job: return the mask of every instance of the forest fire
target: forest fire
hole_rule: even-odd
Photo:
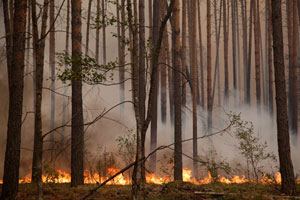
[[[208,172],[208,175],[198,181],[192,177],[192,171],[184,167],[183,172],[183,181],[188,182],[196,184],[208,184],[216,181],[227,184],[240,184],[248,182],[252,182],[255,183],[255,180],[250,180],[245,177],[245,175],[234,175],[231,179],[224,176],[220,177],[216,180],[212,177],[210,172]],[[107,173],[108,171],[108,177],[100,177],[98,173],[91,173],[86,170],[84,174],[85,178],[84,180],[85,184],[95,184],[104,182],[108,178],[120,170],[116,168],[108,168]],[[54,176],[47,175],[43,175],[42,178],[43,182],[46,183],[52,182],[53,183],[71,183],[71,177],[69,173],[62,171],[58,169]],[[172,178],[167,176],[160,177],[154,174],[146,174],[146,183],[160,184],[167,183],[173,180]],[[131,179],[122,175],[124,174],[120,174],[115,178],[107,183],[107,185],[127,185],[131,184]],[[258,181],[259,183],[264,184],[269,184],[274,183],[281,184],[281,176],[279,172],[274,175],[274,179],[269,178],[265,175],[260,179]],[[31,175],[29,174],[23,178],[19,180],[19,184],[26,183],[31,183]],[[0,179],[0,184],[4,183]]]

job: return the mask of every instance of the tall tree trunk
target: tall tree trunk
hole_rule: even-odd
[[[106,24],[105,26],[106,22],[106,12],[105,14],[106,10],[106,0],[102,0],[102,23],[103,29],[102,27],[103,41],[103,64],[106,65]]]
[[[244,75],[243,73],[244,79],[244,98],[246,101],[247,91],[247,2],[245,2],[242,0],[240,0],[241,7],[242,21],[242,28],[243,46],[243,69]]]
[[[260,40],[259,36],[258,13],[256,2],[256,0],[252,0],[253,2],[253,7],[254,25],[254,30],[255,52],[255,71],[256,89],[256,94],[257,110],[259,114],[261,110],[261,80],[260,61],[260,48],[259,44]]]
[[[168,32],[167,31],[167,26],[166,26],[163,39],[163,47],[162,52],[160,58],[160,62],[165,64],[160,65],[161,81],[161,93],[160,97],[161,107],[161,119],[162,123],[166,123],[167,107],[166,102],[167,104],[166,97],[166,93],[167,75],[167,68],[169,68],[165,65],[167,60],[166,58],[168,53],[166,50],[167,48],[166,49],[167,40],[166,42]],[[167,2],[166,1],[162,1],[161,12],[161,16],[164,16],[166,12],[166,6],[165,6]]]
[[[207,0],[207,99],[208,117],[208,133],[212,132],[211,131],[212,125],[212,75],[211,58],[211,23],[210,16],[211,18],[210,5],[210,0]]]
[[[55,28],[54,24],[53,26],[51,25],[55,23],[54,22],[55,18],[55,10],[54,12],[55,6],[55,0],[50,0],[50,6],[49,13],[50,19],[49,23],[51,28],[49,40],[49,64],[51,84],[50,87],[51,91],[50,102],[50,129],[51,131],[54,127],[55,115],[55,108],[56,110],[55,103],[55,78],[56,80],[55,73]],[[51,140],[53,143],[54,145],[54,134],[51,134]]]
[[[89,0],[88,5],[87,22],[86,35],[85,54],[88,55],[89,53],[89,38],[90,26],[91,10],[92,0]]]
[[[139,32],[138,30],[139,36],[139,109],[141,120],[141,124],[143,125],[144,124],[145,114],[145,110],[146,90],[146,74],[145,57],[146,53],[145,44],[145,1],[143,0],[139,0]],[[142,138],[142,142],[143,148],[142,146],[143,151],[142,153],[144,157],[145,155],[145,146],[144,148],[145,143],[145,139],[144,134]],[[145,170],[144,161],[141,169],[142,173],[142,177],[145,182]]]
[[[158,82],[153,83],[156,84],[154,92],[156,97],[153,102],[151,110],[152,114],[151,127],[150,148],[150,152],[157,148],[157,110]],[[160,11],[161,1],[159,0],[154,0],[153,3],[153,12],[154,10],[153,17],[153,26],[152,41],[152,45],[156,45],[156,44],[158,40],[159,31],[160,17]],[[156,168],[156,153],[154,153],[150,158],[149,164],[151,172],[155,172]],[[158,80],[158,72],[156,75],[156,79]]]
[[[198,0],[198,31],[199,37],[200,53],[200,74],[201,90],[201,105],[203,109],[205,106],[205,100],[204,83],[204,72],[203,55],[203,51],[202,38],[201,23],[201,19],[200,4],[200,0]]]
[[[235,21],[236,16],[235,9],[235,1],[237,0],[231,0],[231,11],[232,29],[232,55],[233,73],[233,86],[234,92],[233,90],[234,99],[235,104],[236,102],[236,98],[237,84],[236,61],[236,25]]]
[[[99,52],[100,48],[99,43],[100,43],[99,39],[100,35],[99,36],[100,32],[100,0],[97,0],[96,11],[96,35],[95,54],[95,59],[97,64],[99,64]]]
[[[295,0],[292,0],[287,2],[288,6],[288,39],[289,61],[289,99],[289,103],[288,103],[290,123],[289,126],[292,134],[297,134],[298,117],[297,112],[298,114],[298,106],[297,102],[298,98],[297,85],[297,78],[298,80],[297,73],[298,69],[297,68],[297,27],[297,5]]]
[[[182,136],[182,130],[181,107],[181,99],[182,101],[181,92],[181,72],[180,74],[181,69],[180,48],[180,4],[179,0],[175,0],[173,15],[174,25],[173,23],[175,34],[175,39],[173,49],[173,53],[175,58],[174,75],[174,79],[176,80],[174,83],[174,90],[175,112],[175,141],[174,164],[174,180],[181,180],[182,182],[182,142],[181,144]],[[194,15],[196,18],[196,8],[195,6],[194,13],[195,11]],[[196,7],[196,0],[194,4]]]
[[[250,3],[250,13],[249,30],[249,34],[248,57],[247,69],[246,85],[246,99],[245,97],[246,104],[250,105],[251,101],[251,65],[252,47],[252,34],[253,28],[252,30],[253,20],[253,11],[254,7],[253,4],[253,0]]]
[[[288,195],[292,195],[296,194],[295,180],[292,161],[291,159],[290,144],[288,124],[287,101],[286,89],[285,78],[284,61],[283,40],[282,21],[281,4],[281,0],[271,0],[272,10],[273,44],[274,59],[275,77],[276,100],[277,116],[277,130],[279,159],[280,167],[280,171],[282,179],[281,190],[284,193]]]
[[[271,0],[268,0],[268,5],[267,3],[268,9],[268,35],[267,33],[268,39],[268,60],[269,78],[269,111],[272,118],[273,120],[274,104],[274,90],[273,92],[274,79],[273,77],[274,75],[272,61],[273,63],[272,56],[272,18],[272,13],[271,4]]]
[[[25,37],[27,1],[25,0],[15,1],[13,14],[9,14],[14,17],[9,17],[8,8],[8,0],[3,0],[3,9],[5,26],[7,51],[7,61],[9,89],[9,109],[7,131],[7,137],[5,157],[4,168],[4,173],[2,189],[1,199],[14,199],[17,194],[18,190],[19,171],[20,159],[21,131],[22,121],[23,92],[24,82],[24,68],[25,46]],[[10,23],[13,19],[13,28]],[[12,34],[12,29],[14,30]]]
[[[187,8],[186,4],[187,5],[186,1],[182,1],[182,38],[181,43],[182,41],[181,48],[182,57],[181,62],[182,66],[181,67],[181,71],[183,75],[181,80],[182,82],[182,106],[185,107],[186,105],[186,88],[185,84],[187,80],[186,79],[186,62],[187,64],[186,47],[186,24]],[[185,117],[184,109],[183,110],[183,121]],[[201,95],[202,97],[202,94]]]
[[[224,97],[225,105],[228,101],[229,95],[229,82],[228,65],[228,37],[227,22],[226,18],[229,13],[227,15],[226,12],[226,0],[223,0],[223,26],[224,50],[224,64],[225,88],[225,92]]]
[[[66,36],[65,51],[68,56],[69,54],[69,35],[70,17],[70,0],[67,0],[67,15],[66,24],[67,22],[66,29]],[[63,103],[62,120],[62,125],[64,125],[66,124],[67,106],[67,100],[68,99],[64,98]],[[63,141],[65,133],[65,127],[62,127],[62,141]],[[64,87],[64,94],[66,97],[67,93],[67,87]],[[65,70],[67,68],[66,64],[65,66]]]
[[[40,38],[38,35],[38,25],[36,9],[36,1],[32,0],[32,17],[34,44],[34,51],[36,52],[35,56],[36,64],[36,73],[35,86],[36,84],[35,97],[36,101],[35,108],[34,134],[34,145],[32,167],[32,182],[37,185],[38,195],[39,200],[42,196],[42,176],[43,146],[42,123],[42,115],[41,111],[42,105],[42,97],[43,81],[44,61],[45,45],[46,29],[47,25],[48,9],[49,1],[47,0],[44,1],[42,18],[41,31]]]
[[[31,5],[30,7],[31,2],[29,1],[27,1],[28,12],[27,15],[27,34],[26,38],[27,36],[26,44],[27,42],[26,47],[26,72],[24,73],[28,74],[30,71],[30,45],[31,29],[31,22],[30,24],[31,18],[31,14],[30,16],[31,10],[30,12],[31,8]]]
[[[121,37],[120,48],[120,52],[119,63],[120,67],[119,71],[120,87],[120,100],[122,103],[125,99],[125,82],[124,84],[125,76],[125,37],[125,21],[125,0],[121,0],[121,32],[120,39]],[[121,110],[121,116],[122,116],[124,108],[123,103],[120,108]]]
[[[239,21],[239,13],[238,4],[237,0],[235,0],[235,8],[236,12],[235,10],[236,20],[236,31],[237,53],[238,53],[237,58],[237,76],[238,84],[237,88],[238,86],[238,90],[239,92],[242,88],[241,87],[241,67],[240,62],[241,64],[240,59],[240,38]],[[238,94],[238,99],[239,99],[241,95],[240,96],[240,91]]]
[[[72,187],[80,185],[84,183],[84,142],[83,119],[82,88],[82,84],[81,80],[72,80],[72,118],[71,122],[72,126],[71,131],[71,185]],[[72,28],[72,57],[77,58],[82,55],[81,44],[82,37],[81,34],[81,0],[72,0],[71,2],[72,12],[71,10],[72,22],[71,20]],[[80,69],[80,63],[72,63],[72,70],[76,70]]]

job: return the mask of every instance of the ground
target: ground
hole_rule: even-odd
[[[183,182],[172,182],[161,185],[147,184],[145,187],[145,200],[188,200],[215,199],[219,200],[224,199],[236,200],[241,199],[283,199],[300,199],[300,196],[296,197],[287,197],[280,193],[279,185],[271,184],[273,185],[247,183],[241,184],[233,184],[213,183],[205,185],[195,185],[191,183]],[[76,188],[70,188],[70,184],[44,184],[44,200],[69,200],[80,199],[86,195],[90,190],[96,186],[91,184],[80,186]],[[123,200],[130,199],[130,194],[131,186],[126,186],[108,185],[103,187],[102,187],[88,199],[93,200],[99,199],[112,200]],[[30,184],[21,184],[19,188],[19,192],[16,199],[23,200],[35,199],[35,188]],[[298,185],[298,190],[300,193],[300,185]],[[1,190],[1,184],[0,186],[0,192]]]

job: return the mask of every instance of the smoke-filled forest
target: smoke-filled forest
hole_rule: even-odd
[[[300,159],[298,155],[300,148],[299,126],[300,98],[300,1],[294,0],[1,0],[0,5],[0,131],[0,199],[131,199],[136,200],[147,199],[300,199]]]

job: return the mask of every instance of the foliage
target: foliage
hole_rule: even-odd
[[[72,57],[65,52],[63,53],[57,53],[57,56],[59,61],[58,63],[60,67],[58,70],[58,77],[64,84],[68,81],[76,80],[80,80],[88,84],[98,84],[103,82],[106,81],[106,74],[112,69],[116,66],[116,61],[111,61],[110,63],[109,61],[107,65],[99,65],[94,58],[81,54],[80,56]],[[63,65],[68,67],[66,69],[62,69]],[[113,74],[111,72],[110,77],[111,80],[113,75]],[[77,66],[79,67],[74,68],[73,65]]]
[[[126,164],[127,165],[133,162],[136,152],[136,132],[135,134],[131,128],[130,130],[128,130],[126,134],[119,136],[116,140],[118,143],[118,152],[121,158]]]
[[[45,175],[46,179],[46,183],[53,183],[57,182],[58,178],[59,178],[59,174],[57,170],[49,165],[45,164],[47,165],[44,165],[43,174]]]
[[[210,147],[207,151],[204,151],[205,155],[199,157],[199,161],[201,166],[203,166],[207,169],[206,170],[210,172],[214,182],[217,182],[218,180],[219,172],[222,171],[228,174],[231,172],[231,167],[230,167],[228,162],[227,162],[218,155],[217,152],[214,147]]]
[[[231,112],[228,116],[229,116],[231,122],[234,129],[234,136],[239,142],[238,148],[242,156],[245,158],[247,166],[247,173],[249,178],[251,171],[254,178],[258,181],[259,175],[265,174],[263,170],[264,170],[263,161],[267,161],[276,162],[276,156],[272,153],[267,152],[267,142],[262,142],[259,138],[254,135],[254,127],[252,123],[247,121],[242,120],[240,114],[235,114]]]

